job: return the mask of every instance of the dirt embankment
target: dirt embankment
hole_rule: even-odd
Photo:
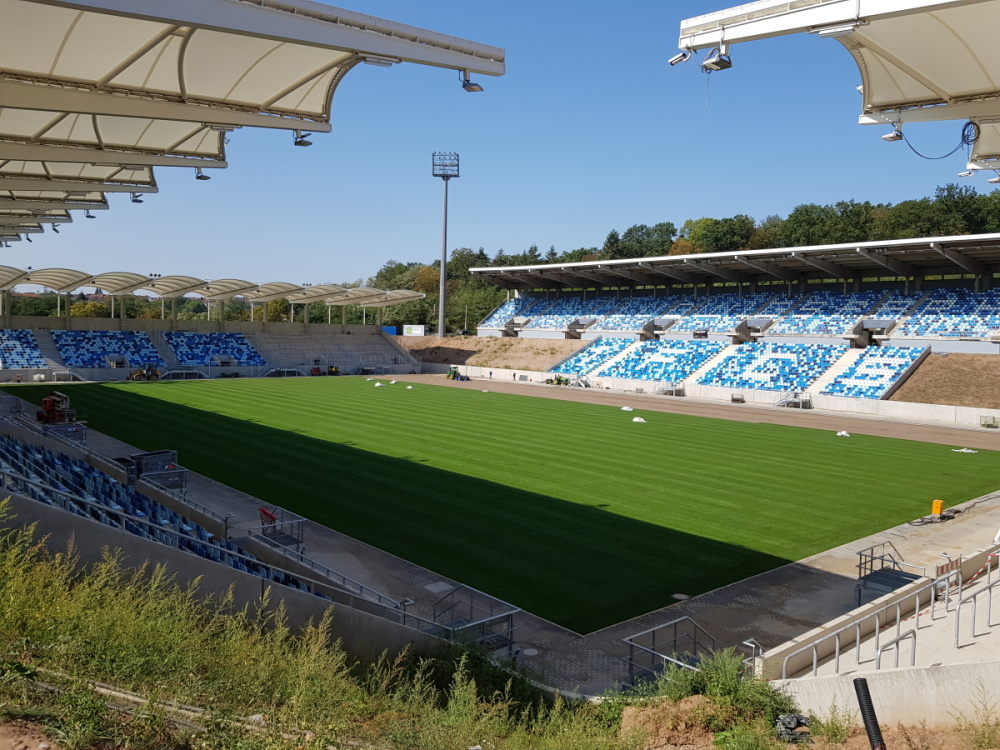
[[[589,343],[589,341],[573,340],[460,337],[455,336],[442,339],[434,337],[398,337],[399,343],[425,362],[536,371],[544,371]]]
[[[1000,356],[989,354],[970,354],[939,353],[928,356],[914,374],[889,399],[895,401],[1000,409]]]
[[[640,750],[716,750],[714,734],[703,727],[706,703],[702,696],[692,696],[674,704],[667,701],[641,708],[626,708],[622,717],[621,732],[623,736],[638,736],[644,740]],[[887,747],[911,750],[966,750],[976,746],[971,740],[973,735],[958,728],[931,728],[924,726],[883,726],[881,728]],[[790,750],[811,746],[819,750],[870,750],[871,745],[860,721],[850,729],[850,736],[845,743],[832,743],[823,737],[816,737],[811,745],[796,744],[782,745]]]

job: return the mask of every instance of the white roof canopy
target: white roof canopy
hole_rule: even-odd
[[[504,50],[305,0],[0,0],[0,191],[35,190],[74,192],[80,182],[97,192],[155,192],[154,166],[225,168],[225,134],[244,126],[330,132],[332,95],[345,74],[362,61],[385,65],[409,62],[490,75],[504,75]],[[51,196],[58,205],[68,202],[64,196]],[[52,182],[50,190],[38,184]]]
[[[862,124],[887,124],[899,127],[906,123],[939,120],[970,120],[979,124],[980,134],[971,151],[970,168],[1000,169],[1000,47],[995,40],[1000,23],[1000,0],[762,0],[682,21],[679,45],[682,50],[718,48],[724,53],[735,43],[805,32],[836,38],[852,54],[861,74],[863,98]]]
[[[98,288],[109,294],[122,296],[142,289],[164,298],[180,297],[191,294],[215,300],[241,297],[252,303],[262,303],[277,299],[285,299],[296,304],[319,302],[336,305],[355,305],[379,307],[425,298],[424,294],[408,290],[386,291],[368,288],[347,288],[332,284],[302,285],[286,282],[269,282],[261,284],[239,279],[223,279],[209,280],[183,275],[159,276],[123,271],[107,272],[95,275],[80,270],[60,268],[28,269],[0,266],[0,290],[11,290],[20,285],[39,285],[61,293],[72,293],[84,287]],[[0,224],[0,233],[5,229]]]

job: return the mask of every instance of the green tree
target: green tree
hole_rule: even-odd
[[[110,317],[110,306],[104,303],[95,301],[85,301],[83,302],[76,302],[71,305],[70,310],[71,317],[100,318],[106,318]]]
[[[784,219],[777,215],[770,215],[758,223],[750,238],[748,245],[748,249],[766,249],[779,248],[785,246],[784,229]]]
[[[623,257],[621,254],[622,250],[620,234],[615,230],[611,230],[607,236],[602,247],[601,254],[602,259],[611,260]]]
[[[742,249],[746,249],[756,228],[754,220],[746,215],[739,215],[732,217],[719,219],[705,225],[700,234],[700,241],[703,252],[731,252]]]
[[[784,222],[783,229],[786,246],[804,246],[828,244],[832,241],[830,237],[834,235],[838,217],[835,209],[831,206],[821,206],[817,204],[803,204],[794,208]]]

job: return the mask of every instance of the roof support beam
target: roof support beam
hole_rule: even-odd
[[[654,274],[666,276],[684,283],[696,284],[700,281],[690,274],[680,270],[676,270],[673,266],[668,265],[652,266],[642,262],[639,267]]]
[[[930,248],[951,262],[957,265],[970,273],[980,276],[989,275],[991,271],[989,267],[985,264],[970,258],[954,250],[945,247],[938,243],[930,243]]]
[[[738,273],[723,269],[714,264],[689,260],[683,262],[692,268],[716,275],[726,280],[738,283],[740,279]]]
[[[542,279],[543,283],[556,285],[554,288],[572,288],[580,285],[569,282],[553,275],[539,272],[536,272],[536,276],[541,279]]]
[[[600,265],[598,268],[644,286],[657,286],[663,283],[662,279],[658,279],[648,275],[613,266],[608,266]]]
[[[0,226],[15,226],[28,224],[29,225],[37,225],[45,223],[52,223],[57,224],[70,223],[72,219],[58,216],[34,215],[10,215],[0,214]]]
[[[594,283],[600,286],[609,286],[609,280],[587,272],[575,269],[560,267],[560,272],[565,273],[585,279]]]
[[[100,165],[121,165],[205,168],[227,168],[227,163],[222,160],[160,155],[138,152],[38,145],[7,141],[0,141],[0,160],[82,163]]]
[[[853,278],[853,274],[837,264],[806,254],[796,253],[791,253],[791,257],[801,262],[823,271],[829,274],[835,278],[844,279]]]
[[[856,252],[860,255],[888,269],[900,277],[912,277],[917,275],[913,268],[908,264],[897,259],[887,256],[882,253],[876,251],[863,248],[858,248]]]
[[[292,130],[309,130],[315,132],[332,132],[332,127],[329,123],[288,116],[267,115],[232,109],[221,104],[211,106],[114,93],[108,93],[50,85],[40,85],[10,81],[0,81],[0,99],[6,107],[21,109],[144,118],[198,123],[236,128],[253,127]]]
[[[786,0],[763,0],[681,21],[680,49],[701,49],[715,47],[723,43],[730,44],[816,30],[829,26],[840,26],[861,19],[869,22],[885,18],[980,3],[989,0],[835,0],[791,3]]]
[[[796,272],[781,268],[771,263],[766,263],[749,258],[745,256],[735,256],[734,260],[776,278],[789,282],[797,281],[801,279],[801,274]]]
[[[504,75],[504,50],[346,10],[293,0],[273,0],[266,4],[234,3],[229,0],[172,0],[168,3],[157,0],[33,0],[42,3],[195,27],[228,30],[234,33],[349,52],[355,51],[422,64],[492,75]]]
[[[121,193],[159,193],[158,186],[152,185],[102,182],[98,181],[52,180],[42,178],[24,177],[0,177],[0,192],[11,191],[45,191]]]
[[[879,111],[861,114],[858,121],[862,125],[894,125],[903,123],[978,119],[1000,119],[1000,92],[997,92],[997,98],[967,102],[958,102],[943,106],[939,104],[920,107],[899,109],[886,109]]]
[[[545,280],[539,276],[522,275],[508,271],[502,271],[500,276],[510,279],[519,283],[528,285],[531,288],[544,288]],[[560,288],[567,286],[563,283]]]
[[[105,202],[56,201],[36,200],[13,200],[0,198],[0,212],[14,210],[26,210],[30,211],[37,210],[107,210],[110,206]]]

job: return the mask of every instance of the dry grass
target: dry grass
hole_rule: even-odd
[[[433,337],[401,337],[397,340],[406,348],[418,356],[422,361],[443,364],[456,364],[503,369],[545,371],[590,342],[579,340],[565,340],[502,338],[450,337],[443,340]]]
[[[898,401],[1000,409],[1000,356],[988,354],[931,354],[911,377],[892,395],[891,400]]]

